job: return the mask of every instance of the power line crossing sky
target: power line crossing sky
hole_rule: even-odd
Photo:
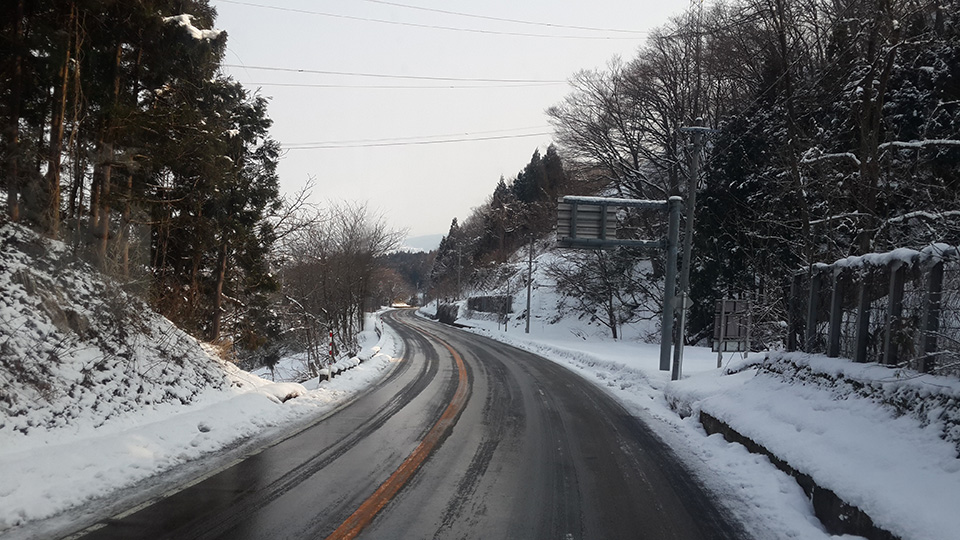
[[[400,2],[373,0],[273,0],[262,2],[212,0],[219,13],[217,27],[228,32],[227,72],[251,89],[271,98],[269,113],[275,124],[270,133],[288,149],[279,167],[283,191],[294,192],[311,177],[316,178],[315,201],[368,201],[373,209],[383,211],[391,225],[409,229],[412,236],[445,233],[453,216],[462,219],[491,193],[501,175],[509,179],[525,165],[536,148],[543,151],[552,140],[544,109],[561,101],[570,89],[563,83],[579,69],[602,69],[615,54],[631,59],[647,33],[687,7],[687,2],[545,0],[468,2],[457,0],[411,0]]]

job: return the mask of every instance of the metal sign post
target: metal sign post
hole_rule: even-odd
[[[746,358],[750,348],[751,313],[749,300],[735,299],[722,299],[717,301],[714,316],[714,328],[712,344],[713,351],[718,353],[717,368],[722,367],[722,356],[724,352],[742,352]]]
[[[566,196],[559,199],[557,236],[559,247],[582,249],[598,249],[621,246],[664,250],[666,254],[665,284],[661,330],[660,370],[669,371],[670,367],[673,327],[676,308],[675,301],[677,283],[677,265],[679,242],[679,227],[682,198],[675,196],[666,201],[659,201],[597,197]],[[668,229],[664,238],[657,240],[647,240],[618,238],[615,208],[634,208],[668,213]]]

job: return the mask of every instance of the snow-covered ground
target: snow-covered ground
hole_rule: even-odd
[[[326,382],[313,378],[305,384],[274,382],[224,364],[230,378],[238,383],[228,390],[208,390],[188,405],[163,404],[120,414],[107,424],[95,425],[91,422],[75,422],[70,429],[42,430],[15,441],[6,436],[0,443],[0,538],[43,537],[44,530],[54,530],[79,518],[70,509],[97,498],[105,498],[97,507],[109,509],[115,499],[128,497],[135,486],[140,498],[159,495],[219,464],[226,465],[239,456],[248,455],[315,422],[344,405],[365,388],[382,378],[393,368],[399,342],[389,331],[379,338],[371,330],[360,337],[367,358],[361,363],[354,357],[355,367]],[[279,372],[295,372],[299,363],[295,358],[280,362]]]
[[[194,340],[146,309],[133,321],[123,314],[133,300],[98,279],[61,244],[41,240],[9,226],[0,228],[0,488],[0,538],[46,537],[59,528],[111,514],[133,501],[146,500],[258,450],[332,412],[389,372],[401,342],[374,320],[360,337],[363,349],[358,358],[344,359],[338,367],[353,367],[329,381],[301,384],[282,382],[301,379],[302,360],[287,358],[272,372],[247,373],[204,352]],[[958,539],[960,513],[951,510],[960,498],[960,463],[958,459],[960,384],[957,380],[912,374],[879,366],[798,354],[723,358],[724,369],[716,368],[716,354],[695,346],[686,349],[683,380],[673,382],[659,368],[659,346],[642,341],[653,333],[650,324],[624,327],[621,341],[608,338],[608,331],[573,316],[557,316],[557,297],[540,271],[535,274],[531,334],[523,334],[524,321],[514,318],[505,326],[487,315],[460,317],[474,331],[537,353],[566,366],[604,388],[656,431],[758,539],[829,539],[798,484],[763,457],[705,432],[697,420],[700,410],[718,418],[870,515],[878,525],[905,540]]]
[[[73,255],[68,245],[40,237],[19,225],[0,223],[0,538],[47,538],[64,528],[111,515],[127,505],[160,496],[168,490],[273,443],[332,412],[391,370],[400,344],[390,332],[380,337],[375,330],[383,326],[376,315],[368,316],[367,329],[358,336],[363,351],[357,357],[341,359],[334,368],[354,367],[327,382],[314,379],[303,385],[290,381],[304,378],[268,379],[243,371],[218,357],[215,348],[204,346]],[[281,363],[279,372],[298,372],[298,358],[289,358]]]
[[[960,462],[957,443],[960,438],[955,406],[960,403],[960,381],[800,353],[753,354],[745,360],[738,354],[725,354],[719,369],[717,354],[699,346],[685,348],[682,380],[670,382],[670,372],[659,371],[659,345],[641,341],[653,333],[650,324],[623,327],[624,339],[614,341],[607,330],[574,316],[558,316],[557,297],[545,275],[535,271],[530,334],[524,333],[525,290],[516,294],[512,319],[505,325],[489,314],[468,312],[462,301],[459,321],[472,331],[538,354],[570,368],[606,390],[654,430],[741,521],[748,524],[758,539],[832,539],[814,514],[812,505],[795,480],[775,467],[767,457],[750,453],[741,445],[727,442],[720,434],[708,435],[699,422],[699,411],[706,412],[774,453],[777,457],[867,513],[877,526],[905,540],[947,540],[960,538],[960,513],[954,510],[960,498]],[[911,407],[904,404],[919,396],[930,406]],[[427,315],[435,313],[435,304],[420,310]],[[538,258],[538,267],[552,256],[548,253]],[[514,283],[511,293],[521,289]],[[477,294],[498,294],[489,290]]]

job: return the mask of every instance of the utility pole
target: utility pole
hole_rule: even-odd
[[[681,271],[679,289],[679,318],[677,331],[674,338],[673,365],[671,380],[677,380],[681,377],[685,329],[686,320],[691,302],[689,298],[690,280],[690,269],[692,265],[692,248],[694,225],[694,216],[700,168],[700,157],[703,145],[703,134],[713,131],[702,126],[703,122],[702,118],[697,118],[694,126],[680,129],[692,134],[693,147],[688,174],[687,197],[685,212],[684,235],[684,243],[681,262]]]
[[[534,247],[534,240],[533,233],[531,233],[530,240],[528,260],[527,288],[526,307],[526,318],[525,333],[530,334],[531,304],[532,274],[533,253]]]
[[[683,200],[678,196],[672,196],[668,201],[668,231],[665,244],[666,252],[665,286],[663,300],[663,314],[661,326],[660,371],[670,371],[670,350],[672,343],[671,338],[676,308],[675,296],[679,235],[680,208]]]

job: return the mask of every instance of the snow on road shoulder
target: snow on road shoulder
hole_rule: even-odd
[[[826,532],[814,514],[812,505],[795,481],[777,468],[764,456],[749,453],[742,445],[728,443],[721,435],[707,435],[695,416],[680,416],[664,395],[678,383],[670,382],[670,374],[659,370],[659,345],[628,341],[614,341],[596,333],[588,335],[583,328],[573,329],[577,324],[564,321],[556,325],[546,325],[527,334],[520,328],[503,331],[493,322],[480,319],[466,319],[461,321],[470,326],[468,330],[540,355],[575,371],[591,382],[605,389],[669,445],[703,485],[714,494],[718,502],[757,539],[789,539],[822,540],[835,537]],[[716,368],[717,355],[704,348],[687,346],[684,357],[684,374],[691,379],[695,377],[714,392],[721,392],[733,379],[719,376],[721,370]]]
[[[387,327],[368,360],[331,381],[308,381],[304,384],[269,381],[228,364],[223,365],[227,376],[238,383],[222,390],[211,389],[188,405],[177,406],[167,403],[138,408],[114,419],[109,427],[74,425],[69,429],[52,429],[28,438],[32,443],[0,448],[0,534],[5,537],[30,536],[29,532],[17,530],[18,526],[29,524],[35,534],[37,522],[96,499],[107,498],[163,472],[181,471],[197,460],[243,446],[246,452],[254,445],[265,446],[330,412],[385,376],[394,366],[400,341]]]
[[[853,377],[857,388],[877,387],[884,394],[901,396],[912,387],[927,394],[944,394],[946,402],[960,397],[960,382],[933,376],[904,377],[895,369],[874,364],[855,364],[848,360],[798,354],[789,355],[773,354],[773,359],[731,375],[701,374],[669,385],[667,397],[691,414],[705,411],[760,444],[792,467],[813,478],[821,486],[835,492],[842,499],[866,512],[879,526],[903,539],[944,539],[954,537],[960,528],[960,514],[954,511],[960,490],[960,462],[955,445],[941,437],[945,409],[938,408],[925,414],[926,425],[910,414],[901,400],[899,412],[876,397],[870,399],[852,391],[837,392],[835,378]],[[798,377],[784,378],[770,364],[789,362],[791,374],[811,365],[819,382],[805,381]]]
[[[272,367],[262,367],[251,372],[256,377],[279,382],[293,382],[306,380],[303,384],[308,389],[315,389],[319,387],[321,380],[328,379],[331,375],[336,377],[332,380],[324,381],[328,388],[339,387],[341,382],[334,383],[338,375],[372,360],[376,363],[397,356],[401,345],[395,333],[381,321],[381,315],[390,309],[386,308],[378,312],[365,314],[364,330],[357,334],[359,350],[355,356],[344,356],[331,363],[324,364],[319,370],[320,377],[310,377],[311,367],[306,353],[289,356],[280,360]],[[363,373],[349,378],[349,385],[363,380]]]
[[[775,467],[766,456],[751,454],[741,445],[727,442],[721,435],[707,435],[698,418],[701,409],[723,421],[871,516],[877,524],[907,540],[936,540],[959,537],[960,513],[951,510],[960,496],[960,381],[820,356],[779,354],[780,361],[765,361],[763,355],[752,355],[745,361],[726,356],[724,369],[717,369],[717,355],[702,347],[685,347],[682,380],[670,381],[670,373],[659,370],[659,345],[644,342],[656,338],[656,324],[651,320],[619,326],[619,341],[595,317],[571,309],[545,270],[556,255],[548,250],[535,257],[529,303],[529,326],[524,308],[527,262],[516,254],[503,269],[510,277],[491,290],[468,291],[464,296],[513,296],[515,312],[502,314],[471,312],[467,299],[458,301],[459,322],[469,326],[468,330],[535,353],[567,367],[609,392],[671,447],[696,476],[756,539],[832,539],[815,516],[812,505],[795,480]],[[890,253],[837,261],[843,265],[882,263],[897,258],[936,257],[950,246],[936,245],[920,253],[902,249]],[[433,317],[437,306],[434,302],[419,312]]]

